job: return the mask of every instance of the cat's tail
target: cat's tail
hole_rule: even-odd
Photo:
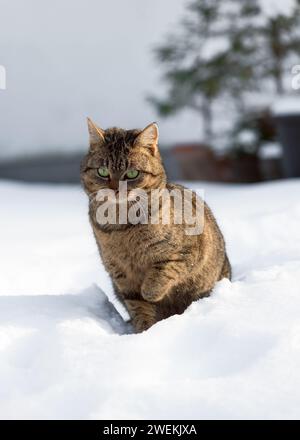
[[[221,272],[220,279],[227,278],[230,280],[231,280],[232,275],[232,271],[230,263],[227,255],[225,253],[225,257],[223,265]]]

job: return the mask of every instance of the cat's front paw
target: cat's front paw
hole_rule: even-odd
[[[145,319],[142,317],[136,316],[138,317],[133,318],[131,322],[133,326],[135,333],[141,333],[149,329],[153,324],[152,322],[149,322],[149,320]]]
[[[147,302],[140,300],[125,300],[125,304],[129,313],[131,317],[131,324],[133,325],[134,329],[138,334],[150,328],[157,321],[156,312],[156,306]]]
[[[142,288],[141,294],[142,294],[143,299],[149,302],[157,302],[161,300],[162,300],[165,295],[165,294],[160,291],[156,289],[147,288],[145,289]]]

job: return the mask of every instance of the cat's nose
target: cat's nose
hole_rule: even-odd
[[[115,191],[119,189],[119,181],[115,179],[111,179],[109,183],[109,188],[115,190]]]

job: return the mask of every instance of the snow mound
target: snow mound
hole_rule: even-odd
[[[272,18],[280,14],[284,16],[285,15],[290,15],[296,8],[297,4],[296,0],[287,0],[283,1],[275,0],[260,0],[260,3],[262,10],[266,16]]]
[[[223,280],[218,283],[211,297],[196,302],[181,316],[175,316],[159,323],[143,334],[133,335],[120,315],[126,318],[126,314],[113,297],[109,280],[100,262],[87,219],[87,200],[79,188],[63,186],[35,186],[0,183],[1,226],[0,231],[0,354],[0,418],[47,418],[91,419],[111,418],[196,419],[267,418],[299,418],[300,414],[300,247],[300,202],[299,198],[300,180],[272,184],[244,186],[193,184],[194,189],[205,188],[206,199],[213,209],[225,235],[234,272],[233,281]]]
[[[273,104],[272,111],[275,116],[288,115],[299,115],[300,113],[300,101],[299,97],[291,96],[287,96],[280,99],[279,99],[274,103]]]

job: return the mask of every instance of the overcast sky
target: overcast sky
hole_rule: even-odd
[[[85,117],[88,115],[105,128],[115,125],[127,128],[142,127],[156,119],[159,123],[162,143],[199,139],[202,128],[200,118],[192,113],[186,112],[167,120],[161,120],[145,100],[145,96],[161,87],[159,67],[154,62],[151,50],[154,44],[159,43],[164,35],[175,26],[184,9],[185,0],[54,0],[50,1],[28,0],[0,0],[0,64],[5,66],[7,73],[7,89],[0,92],[0,155],[26,154],[35,151],[79,149],[87,143],[87,135]]]

